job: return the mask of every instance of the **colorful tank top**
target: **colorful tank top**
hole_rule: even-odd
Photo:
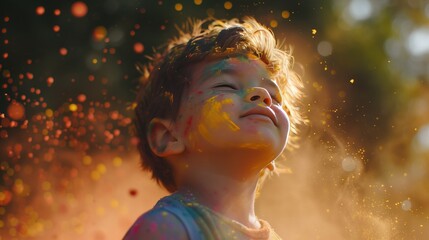
[[[199,203],[190,198],[188,195],[176,192],[159,200],[151,211],[165,211],[177,217],[182,223],[185,228],[190,240],[225,240],[229,239],[240,240],[282,240],[274,231],[268,222],[261,219],[259,219],[262,228],[257,229],[253,229],[222,215]]]

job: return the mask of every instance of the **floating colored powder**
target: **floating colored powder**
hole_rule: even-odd
[[[20,103],[16,102],[11,102],[8,107],[7,110],[7,112],[10,118],[14,120],[20,120],[24,118],[25,114],[25,110],[24,106]]]
[[[84,2],[78,1],[74,3],[73,3],[71,7],[71,12],[73,16],[77,18],[81,18],[85,16],[87,14],[88,10],[88,9],[87,5]]]

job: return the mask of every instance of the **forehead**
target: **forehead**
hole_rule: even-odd
[[[192,79],[194,83],[203,83],[212,77],[218,75],[222,74],[243,75],[252,75],[253,77],[257,77],[266,79],[270,79],[270,74],[265,63],[258,58],[254,56],[238,56],[231,58],[218,59],[212,60],[207,60],[197,64],[193,68]]]

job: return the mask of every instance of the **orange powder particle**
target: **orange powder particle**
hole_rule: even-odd
[[[134,51],[137,53],[142,53],[144,50],[144,45],[142,43],[138,42],[137,41],[134,45]]]
[[[14,120],[20,120],[24,118],[25,114],[25,110],[24,106],[20,103],[16,102],[11,102],[8,107],[7,110],[7,112],[10,118]]]
[[[36,14],[39,15],[43,15],[45,12],[45,8],[42,6],[38,6],[36,9]]]
[[[83,17],[87,14],[88,11],[88,7],[87,6],[84,2],[78,1],[74,3],[73,3],[71,7],[71,11],[72,15],[78,18],[82,18]]]

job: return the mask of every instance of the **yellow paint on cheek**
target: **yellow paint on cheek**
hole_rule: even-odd
[[[211,97],[213,98],[208,99],[202,110],[203,121],[198,125],[198,130],[201,135],[208,140],[210,139],[210,130],[219,129],[222,125],[226,125],[232,131],[238,131],[240,128],[233,122],[228,114],[224,111],[222,111],[222,106],[228,104],[232,104],[232,99],[225,99],[221,101],[216,101],[216,97]]]

